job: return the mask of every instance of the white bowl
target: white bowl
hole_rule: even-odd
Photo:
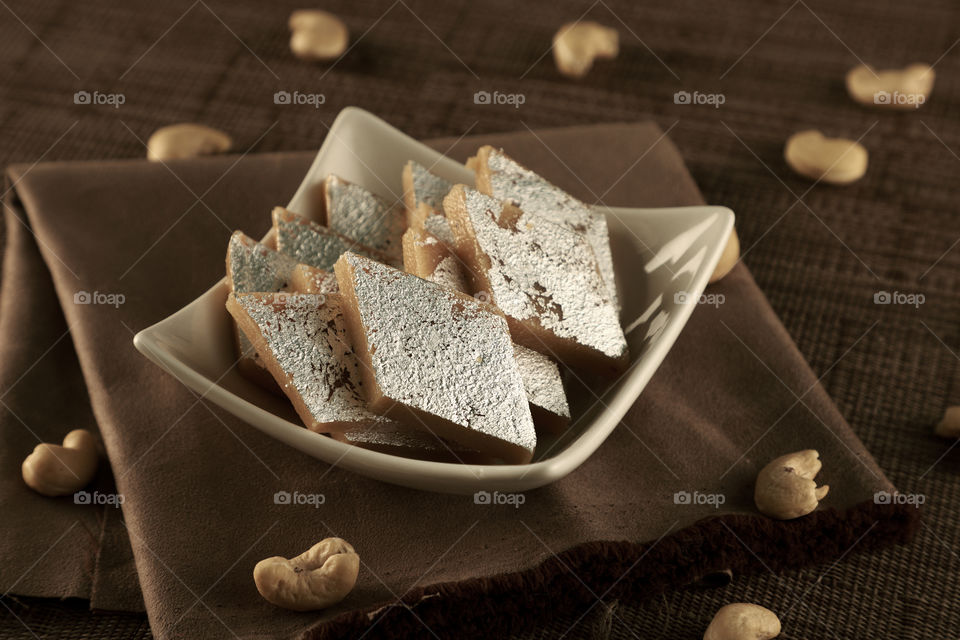
[[[287,402],[252,384],[236,371],[231,319],[224,306],[228,291],[225,278],[181,310],[134,336],[135,348],[186,385],[262,431],[320,460],[376,479],[423,490],[468,494],[479,490],[519,492],[542,486],[564,477],[580,465],[602,444],[643,390],[673,344],[700,298],[733,226],[734,215],[728,208],[709,206],[649,209],[605,208],[623,309],[621,318],[627,334],[631,357],[630,369],[617,380],[583,382],[574,376],[568,389],[574,421],[562,439],[541,438],[533,462],[523,465],[466,465],[413,460],[351,446],[305,429]],[[402,193],[401,169],[408,160],[415,160],[451,181],[472,184],[472,173],[461,164],[443,156],[361,109],[347,108],[339,114],[298,191],[287,206],[294,211],[308,211],[313,187],[331,172],[393,200]]]

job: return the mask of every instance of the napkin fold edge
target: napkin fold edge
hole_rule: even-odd
[[[588,610],[605,599],[642,599],[661,593],[679,584],[692,584],[710,573],[730,569],[734,575],[781,571],[836,561],[853,551],[860,552],[911,542],[920,526],[920,509],[909,504],[877,504],[870,499],[843,511],[828,507],[793,521],[780,521],[757,515],[730,515],[711,517],[652,542],[596,541],[573,546],[526,570],[457,582],[438,583],[412,590],[399,601],[348,613],[317,625],[303,633],[302,640],[329,640],[346,637],[376,637],[375,628],[382,628],[392,638],[419,638],[425,626],[437,636],[455,632],[458,638],[497,637],[529,628],[555,611]]]

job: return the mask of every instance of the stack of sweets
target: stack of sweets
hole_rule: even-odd
[[[344,443],[382,453],[439,462],[524,464],[534,458],[538,431],[557,434],[569,428],[571,419],[562,371],[584,369],[613,375],[629,364],[626,340],[618,320],[618,304],[605,218],[497,150],[483,146],[469,164],[476,170],[476,187],[454,184],[413,160],[402,167],[403,202],[392,203],[362,187],[330,175],[323,182],[325,212],[318,223],[279,207],[272,211],[276,251],[235,232],[227,249],[228,310],[236,322],[243,373],[262,383],[265,375],[287,395],[306,427]]]

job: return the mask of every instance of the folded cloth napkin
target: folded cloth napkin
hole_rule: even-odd
[[[4,478],[0,490],[6,533],[0,540],[0,589],[26,595],[89,597],[94,607],[135,610],[144,604],[155,634],[197,637],[398,637],[422,634],[492,637],[544,619],[554,611],[588,611],[602,598],[644,597],[729,568],[735,573],[800,566],[911,538],[918,519],[913,507],[875,503],[874,493],[895,491],[823,391],[743,264],[707,291],[723,295],[723,305],[699,305],[659,372],[605,444],[581,467],[561,481],[526,494],[521,506],[475,504],[472,497],[415,491],[378,482],[322,463],[277,442],[202,399],[133,350],[132,334],[179,309],[221,277],[228,234],[238,228],[257,238],[268,230],[270,207],[288,201],[312,160],[310,153],[200,159],[164,165],[139,161],[51,164],[9,168],[0,324]],[[588,202],[647,207],[689,205],[703,202],[677,151],[655,125],[632,123],[435,141],[434,147],[462,161],[481,144],[494,144]],[[272,555],[294,556],[326,536],[350,540],[363,562],[356,588],[342,603],[324,612],[294,613],[276,608],[259,597],[250,574],[256,561]],[[117,489],[105,471],[91,490],[122,495],[122,521],[116,507],[35,496],[19,480],[19,463],[39,440],[59,441],[72,427],[98,427]],[[820,510],[796,521],[778,522],[757,514],[752,497],[755,473],[773,457],[806,448],[818,449],[824,466],[818,480],[832,487]],[[277,491],[323,494],[324,504],[275,504]],[[724,498],[685,500],[683,492]]]

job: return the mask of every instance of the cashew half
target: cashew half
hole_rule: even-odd
[[[703,640],[769,640],[778,636],[781,631],[781,624],[777,616],[770,610],[758,605],[747,603],[734,603],[725,606],[718,610],[703,636]]]
[[[918,108],[925,103],[931,92],[935,81],[935,73],[932,67],[926,64],[916,63],[901,69],[881,70],[877,71],[866,65],[860,65],[850,70],[846,77],[846,85],[849,95],[857,102],[864,105],[884,108],[909,110]]]
[[[935,434],[942,437],[951,438],[960,438],[960,406],[953,406],[947,408],[942,419],[935,427]]]
[[[230,150],[232,146],[232,140],[229,135],[219,130],[202,125],[189,123],[181,123],[160,128],[152,134],[147,143],[147,159],[151,161],[163,161],[188,158],[225,152]]]
[[[262,560],[255,566],[253,574],[258,591],[266,600],[277,606],[297,611],[308,611],[326,608],[343,600],[355,586],[359,569],[359,557],[349,543],[339,538],[327,538],[316,544],[307,551],[294,558],[273,557]]]
[[[813,479],[821,469],[822,465],[817,450],[804,450],[779,457],[766,465],[758,474],[755,489],[755,503],[761,512],[771,517],[784,520],[797,518],[813,512],[829,490],[828,484],[818,487]]]
[[[290,43],[290,47],[295,56],[304,60],[319,61],[334,59],[342,55],[346,51],[349,41],[349,32],[345,23],[336,16],[328,12],[320,10],[297,10],[291,14],[288,24],[292,33]]]
[[[98,457],[95,437],[88,430],[78,429],[68,433],[63,441],[62,446],[48,443],[42,443],[36,446],[34,450],[22,463],[22,475],[25,483],[33,490],[43,495],[52,497],[72,494],[88,484],[92,479],[97,469]]]
[[[856,141],[840,138],[828,138],[816,130],[807,130],[795,134],[788,139],[784,151],[785,160],[792,169],[801,175],[812,179],[840,185],[855,182],[865,174],[868,163],[868,151]]]
[[[710,283],[718,281],[727,275],[733,269],[740,257],[740,244],[738,235],[735,229],[731,229],[729,237],[718,262],[714,270],[709,279]]]
[[[616,58],[619,49],[618,34],[616,30],[591,21],[578,21],[563,25],[555,34],[553,40],[553,53],[557,69],[565,75],[575,78],[583,77],[590,69],[596,58]]]

